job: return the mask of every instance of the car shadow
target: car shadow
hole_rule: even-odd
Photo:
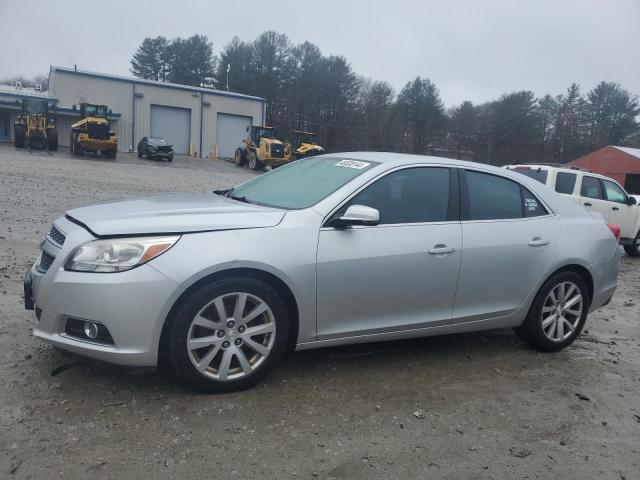
[[[351,345],[290,352],[282,360],[272,373],[262,382],[263,387],[278,391],[294,385],[298,388],[313,389],[316,384],[340,383],[353,384],[367,382],[374,385],[386,378],[407,376],[407,381],[418,372],[434,375],[456,375],[464,377],[467,368],[475,371],[480,363],[486,368],[499,368],[511,364],[504,359],[510,356],[525,358],[536,353],[529,349],[509,330],[493,331]],[[199,395],[186,387],[169,368],[135,368],[119,366],[85,358],[49,347],[50,355],[42,355],[35,365],[40,369],[41,375],[49,377],[58,384],[65,384],[65,390],[85,389],[87,380],[99,391],[125,390],[140,393],[147,391],[161,391],[167,395]]]

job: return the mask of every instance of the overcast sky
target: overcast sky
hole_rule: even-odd
[[[235,34],[244,40],[252,40],[264,30],[271,29],[287,34],[294,43],[308,40],[318,45],[324,54],[341,54],[347,58],[356,72],[366,77],[389,81],[397,90],[416,76],[427,77],[436,83],[447,107],[465,100],[482,102],[517,89],[531,89],[538,95],[560,93],[574,80],[587,90],[601,80],[615,81],[636,94],[640,94],[640,0],[392,0],[388,1],[368,0],[269,1],[109,0],[97,2],[89,0],[0,0],[0,31],[4,40],[0,48],[0,78],[21,74],[29,76],[47,72],[51,64],[99,72],[128,75],[129,60],[144,37],[162,35],[169,38],[197,33],[207,35],[218,52]]]

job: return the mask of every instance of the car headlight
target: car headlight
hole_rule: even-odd
[[[91,241],[76,248],[65,265],[66,270],[82,272],[97,272],[108,273],[126,271],[148,262],[170,249],[178,240],[180,236],[119,238]]]

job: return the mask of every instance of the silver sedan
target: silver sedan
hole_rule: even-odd
[[[291,163],[226,191],[146,196],[74,209],[57,219],[42,243],[42,253],[25,277],[25,306],[33,311],[34,335],[59,347],[87,356],[124,365],[153,366],[166,357],[182,379],[194,387],[211,392],[231,391],[254,385],[268,373],[287,350],[512,327],[529,345],[544,351],[557,351],[572,343],[583,329],[588,313],[608,303],[616,288],[620,253],[612,227],[533,180],[513,172],[485,165],[441,158],[383,153],[351,153],[319,156]]]

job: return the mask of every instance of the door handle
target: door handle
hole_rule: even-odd
[[[618,211],[619,209],[619,208],[615,206],[611,208],[613,209],[611,210]]]
[[[455,248],[446,246],[445,244],[438,244],[431,248],[428,252],[428,253],[433,255],[446,254],[451,253],[455,251]]]
[[[538,237],[534,237],[529,243],[529,245],[533,247],[542,246],[548,245],[550,242],[542,239],[543,238]]]
[[[591,207],[592,205],[593,204],[589,202],[585,202],[584,205],[585,206]]]

